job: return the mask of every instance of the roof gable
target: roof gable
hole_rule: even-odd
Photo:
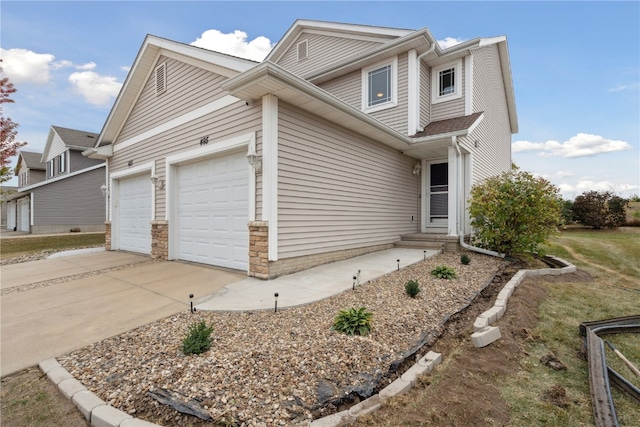
[[[98,137],[97,133],[55,126],[51,126],[50,129],[45,146],[44,151],[40,160],[45,161],[48,159],[53,148],[56,144],[62,144],[66,148],[70,150],[82,151],[95,145]],[[59,145],[58,145],[57,151],[63,148]]]
[[[42,153],[26,151],[20,151],[19,156],[17,163],[20,164],[22,160],[28,169],[33,170],[45,170],[45,165],[42,161]]]
[[[159,57],[164,56],[175,58],[225,76],[232,77],[255,66],[256,62],[193,46],[150,35],[147,35],[137,55],[132,67],[110,112],[94,147],[109,144],[117,137],[132,108],[153,71]]]

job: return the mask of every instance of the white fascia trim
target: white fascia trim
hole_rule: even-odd
[[[113,153],[134,145],[140,142],[153,137],[206,115],[228,106],[240,100],[240,99],[230,95],[227,95],[210,103],[196,109],[147,131],[133,137],[127,140],[117,143],[113,149]]]
[[[470,56],[465,57],[465,115],[469,115],[473,113],[473,55],[468,55]]]
[[[417,53],[415,49],[413,49],[408,52],[408,124],[407,133],[410,137],[417,132],[419,116],[419,96],[418,98],[419,90],[419,77],[418,68]]]
[[[263,129],[263,142],[262,146],[263,156],[263,195],[262,220],[268,222],[269,231],[268,234],[268,261],[278,261],[278,98],[273,95],[269,94],[264,96],[262,101],[263,109],[262,117]]]
[[[166,157],[165,162],[165,176],[166,206],[165,215],[168,222],[169,232],[169,248],[168,259],[176,259],[178,252],[177,207],[177,189],[174,183],[176,177],[177,169],[180,164],[192,161],[202,160],[222,153],[236,151],[241,148],[255,146],[255,141],[256,137],[255,132],[249,132],[217,142],[206,145],[187,151],[179,153]],[[255,176],[249,170],[249,219],[255,218]],[[247,169],[252,169],[249,165]],[[253,186],[251,183],[253,179]]]
[[[97,165],[95,165],[78,171],[53,178],[49,178],[44,181],[39,182],[31,185],[20,188],[20,192],[31,190],[40,187],[56,182],[63,180],[68,179],[81,174],[97,169],[101,168],[106,166],[105,162]]]

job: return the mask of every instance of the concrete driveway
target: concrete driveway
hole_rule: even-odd
[[[190,304],[189,294],[194,294],[194,305],[226,286],[246,278],[246,273],[180,262],[155,262],[144,256],[119,252],[99,251],[10,265],[1,267],[0,326],[0,375],[4,376],[34,365],[46,359],[58,356],[101,340],[182,311],[189,310]]]

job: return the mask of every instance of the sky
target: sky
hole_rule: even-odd
[[[478,37],[507,36],[520,132],[512,136],[512,159],[521,169],[546,178],[558,187],[563,197],[570,200],[588,190],[612,191],[625,197],[640,193],[640,2],[560,2],[366,1],[297,2],[293,1],[137,1],[0,1],[0,43],[3,73],[18,90],[12,97],[14,104],[3,104],[2,114],[19,124],[17,140],[29,142],[25,150],[42,152],[51,125],[99,133],[147,34],[261,61],[298,18],[418,30],[427,27],[443,47]],[[16,185],[15,179],[4,185]]]

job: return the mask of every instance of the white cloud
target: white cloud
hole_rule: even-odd
[[[463,42],[464,40],[451,37],[446,37],[445,39],[437,41],[441,48],[444,49],[454,46]]]
[[[190,44],[195,46],[227,54],[256,61],[262,61],[271,50],[273,46],[269,39],[263,36],[257,37],[247,43],[248,34],[242,31],[236,30],[232,33],[225,34],[215,29],[205,31],[196,41]]]
[[[122,84],[117,82],[115,77],[107,76],[102,76],[92,71],[73,72],[69,77],[69,81],[74,87],[75,92],[80,94],[88,102],[95,105],[102,106],[110,105],[112,99],[118,95]]]
[[[625,141],[608,139],[601,136],[583,133],[579,133],[568,140],[561,143],[557,141],[551,140],[544,142],[516,141],[512,144],[512,149],[514,153],[528,151],[540,151],[540,156],[557,156],[567,158],[572,158],[592,156],[604,153],[623,151],[631,148],[631,145]]]
[[[626,84],[622,84],[610,89],[609,88],[609,92],[633,91],[634,91],[638,90],[640,86],[638,82],[634,82],[636,83]]]
[[[42,85],[48,83],[50,79],[50,68],[54,63],[55,56],[51,54],[40,54],[24,49],[0,49],[0,55],[2,58],[2,65],[3,71],[13,84],[18,84],[28,82]]]
[[[573,183],[563,182],[557,185],[562,195],[567,198],[572,198],[587,191],[610,191],[623,197],[627,197],[636,192],[640,187],[639,185],[623,184],[618,184],[608,180],[599,181],[595,181],[588,177],[584,177]]]

